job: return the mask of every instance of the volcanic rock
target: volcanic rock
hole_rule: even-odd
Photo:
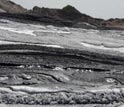
[[[11,1],[7,0],[0,0],[0,12],[4,12],[13,13],[22,13],[26,12],[26,8],[25,10],[22,6],[18,5]]]

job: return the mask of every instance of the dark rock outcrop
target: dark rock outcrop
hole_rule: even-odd
[[[64,8],[60,9],[55,9],[43,8],[45,7],[41,8],[36,6],[31,10],[28,13],[28,14],[37,16],[43,18],[41,17],[46,17],[46,21],[47,23],[47,18],[51,18],[55,20],[55,19],[59,21],[62,25],[65,25],[65,24],[62,23],[65,22],[69,23],[69,22],[71,23],[66,25],[67,27],[68,25],[72,27],[85,28],[90,28],[95,29],[100,26],[102,21],[104,20],[102,19],[100,19],[94,18],[85,14],[80,13],[77,9],[72,6],[68,5],[66,6]],[[52,19],[52,23],[55,24],[56,24],[56,21],[53,21]]]
[[[119,30],[124,29],[124,19],[114,18],[116,19],[111,18],[113,19],[106,20],[101,23],[101,25],[107,29],[121,29]]]
[[[72,6],[68,5],[63,8],[61,9],[55,9],[43,8],[45,7],[41,8],[36,6],[31,10],[27,13],[29,14],[41,17],[46,17],[46,21],[47,23],[47,18],[51,18],[52,20],[54,19],[58,20],[58,21],[50,21],[52,22],[50,23],[58,25],[58,22],[59,21],[60,22],[59,25],[61,22],[61,25],[67,26],[69,25],[69,27],[75,27],[79,28],[94,29],[121,29],[121,30],[124,29],[124,19],[117,19],[119,18],[114,19],[104,20],[105,19],[95,18],[85,14],[80,13],[77,9]],[[64,24],[62,23],[65,22],[70,22],[70,24]]]

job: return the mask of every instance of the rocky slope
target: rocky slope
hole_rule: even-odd
[[[72,27],[87,28],[91,28],[96,29],[94,28],[100,27],[100,25],[103,20],[104,19],[99,19],[91,17],[85,14],[80,13],[77,9],[72,6],[68,5],[63,8],[61,9],[54,9],[44,8],[44,7],[42,8],[35,6],[29,13],[33,15],[39,15],[40,17],[42,16],[47,17],[61,21],[70,23],[71,28]],[[54,23],[56,23],[55,21]]]
[[[26,23],[34,23],[49,24],[59,26],[75,27],[78,28],[95,29],[124,29],[124,20],[122,19],[112,19],[106,20],[92,17],[88,15],[84,14],[83,14],[77,10],[77,9],[72,6],[68,5],[61,9],[54,9],[46,8],[42,7],[42,8],[36,6],[31,10],[27,10],[22,7],[22,6],[15,4],[15,3],[8,0],[0,0],[0,18],[8,18],[12,20],[25,22]]]
[[[22,6],[18,5],[11,1],[7,0],[0,0],[0,7],[3,11],[1,12],[5,11],[3,12],[12,13],[22,13],[26,12],[26,8],[25,10]]]
[[[112,19],[106,20],[102,22],[102,26],[106,27],[106,29],[124,29],[124,19],[114,18],[116,19]]]
[[[55,9],[43,8],[45,7],[41,8],[36,6],[28,13],[32,13],[30,14],[38,16],[37,15],[40,17],[43,16],[47,18],[49,17],[50,18],[55,19],[60,21],[64,21],[69,23],[70,21],[70,26],[73,27],[83,28],[92,29],[124,29],[124,19],[120,19],[116,18],[117,19],[112,19],[106,20],[98,18],[94,18],[88,15],[80,13],[77,9],[69,5],[67,6],[62,9]],[[55,22],[53,21],[53,23],[57,23]]]

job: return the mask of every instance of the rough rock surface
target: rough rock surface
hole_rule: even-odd
[[[19,5],[18,5],[13,2],[9,0],[0,0],[0,8],[9,13],[22,13],[26,12],[26,9],[25,9]]]
[[[11,1],[7,0],[0,0],[0,17],[8,19],[8,18],[12,20],[19,21],[26,23],[37,23],[46,24],[50,25],[49,24],[57,26],[75,27],[77,28],[94,29],[113,30],[111,29],[119,30],[123,30],[124,28],[124,20],[122,19],[118,19],[118,18],[106,20],[98,18],[95,18],[90,16],[86,14],[83,14],[77,10],[77,9],[72,6],[68,5],[64,7],[61,9],[56,9],[46,8],[42,7],[42,8],[35,6],[32,10],[28,10],[17,4]]]
[[[84,107],[94,106],[101,107],[117,107],[123,105],[124,101],[124,71],[124,37],[120,35],[123,35],[124,31],[115,31],[111,30],[109,31],[85,29],[62,27],[57,27],[49,25],[26,24],[3,19],[0,19],[0,77],[0,104],[10,104],[45,105],[71,105],[85,105]]]

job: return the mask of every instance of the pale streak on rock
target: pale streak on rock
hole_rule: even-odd
[[[0,87],[0,93],[4,92],[7,93],[18,94],[16,95],[21,94],[27,94],[27,93],[20,91],[16,92],[11,90],[10,88]]]
[[[14,91],[20,91],[28,93],[38,93],[49,92],[53,92],[64,91],[64,89],[55,88],[51,87],[53,88],[45,87],[37,87],[23,86],[10,86],[10,90],[11,89]]]
[[[111,48],[107,47],[106,47],[103,45],[95,45],[87,43],[81,42],[82,45],[89,48],[99,49],[111,51],[117,51],[123,53],[124,53],[124,47],[120,47],[116,48],[110,47]]]
[[[41,45],[47,47],[59,48],[64,48],[64,47],[57,45],[49,45],[45,44],[47,45],[43,44],[45,45]]]
[[[34,34],[34,30],[30,30],[28,29],[24,30],[13,28],[1,26],[0,27],[1,30],[6,30],[12,32],[21,34],[25,34],[35,36],[37,35]]]
[[[92,90],[89,90],[89,92],[98,93],[96,92],[100,92],[103,93],[101,92],[109,93],[113,92],[117,93],[121,93],[119,92],[124,91],[124,88],[111,88],[113,89],[109,88],[106,88],[102,89],[98,89],[94,90],[96,89]]]

